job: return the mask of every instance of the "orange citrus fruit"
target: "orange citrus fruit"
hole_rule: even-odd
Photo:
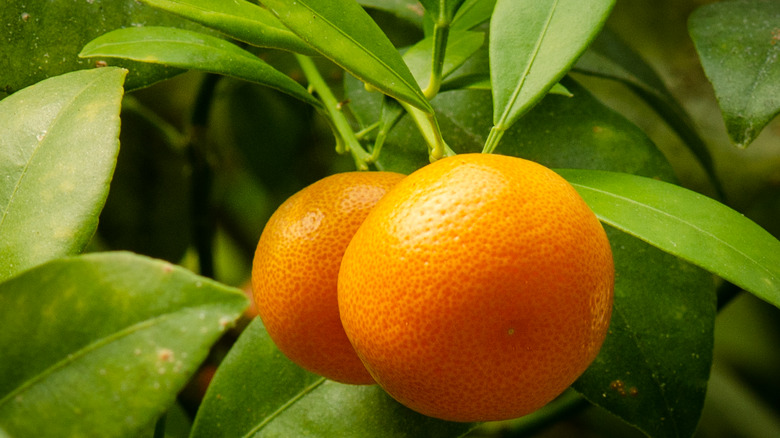
[[[252,272],[253,293],[258,313],[273,341],[287,357],[305,369],[339,382],[357,384],[374,384],[373,380],[356,355],[344,332],[339,318],[337,299],[337,278],[342,256],[351,238],[375,203],[405,175],[388,172],[347,172],[329,176],[312,184],[290,197],[275,211],[264,228],[255,253]]]
[[[368,215],[345,251],[339,275],[338,297],[341,320],[350,341],[371,375],[392,397],[420,413],[450,421],[483,421],[515,418],[537,410],[565,390],[594,360],[606,335],[612,308],[614,277],[612,253],[605,231],[592,211],[569,183],[548,168],[519,158],[485,154],[467,154],[441,159],[411,174],[387,193]]]

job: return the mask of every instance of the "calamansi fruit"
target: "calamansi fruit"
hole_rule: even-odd
[[[337,299],[337,278],[342,256],[352,236],[375,203],[405,175],[388,172],[347,172],[329,176],[305,188],[288,199],[276,210],[265,226],[255,252],[252,274],[253,292],[257,310],[270,336],[280,350],[295,363],[308,370],[339,382],[357,384],[375,383],[355,353],[344,333],[339,317]]]
[[[548,168],[519,158],[484,154],[466,154],[442,159],[409,175],[379,201],[355,234],[344,254],[338,280],[338,298],[341,320],[350,342],[374,379],[395,399],[422,414],[453,421],[480,421],[516,418],[539,409],[566,389],[594,360],[606,335],[613,301],[614,268],[610,246],[600,222],[571,185]]]

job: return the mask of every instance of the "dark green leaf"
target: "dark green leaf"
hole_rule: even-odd
[[[699,160],[716,188],[719,184],[708,147],[696,131],[694,124],[690,117],[668,90],[658,75],[645,61],[614,33],[606,29],[595,40],[589,50],[584,53],[572,70],[577,72],[611,79],[623,83],[645,100],[669,125],[685,143]],[[718,191],[722,193],[722,189],[718,186]]]
[[[707,76],[712,83],[731,139],[739,147],[745,147],[753,141],[770,120],[780,113],[780,18],[780,2],[772,0],[734,0],[701,7],[692,14],[689,21],[689,30]]]
[[[143,5],[135,0],[52,1],[48,0],[4,0],[0,12],[0,23],[4,23],[0,31],[0,98],[3,91],[11,93],[49,77],[59,75],[70,71],[94,67],[94,60],[79,59],[77,55],[86,43],[104,33],[117,28],[143,25],[163,25],[205,30],[202,26]],[[161,66],[128,61],[117,61],[111,64],[130,69],[124,88],[129,90],[147,86],[155,82],[177,75],[182,71]]]
[[[255,46],[282,49],[304,54],[317,54],[314,50],[288,29],[269,11],[253,3],[242,0],[229,1],[219,0],[139,0],[153,7],[170,12],[216,30],[238,40]]]
[[[150,425],[173,404],[177,394],[209,353],[210,347],[236,319],[248,304],[243,293],[166,263],[127,253],[99,253],[67,259],[59,259],[37,267],[0,284],[0,318],[3,322],[0,344],[4,359],[0,363],[0,424],[13,436],[135,436]]]
[[[180,68],[198,70],[221,74],[261,84],[288,94],[316,107],[321,107],[321,103],[309,93],[301,85],[252,54],[227,41],[201,33],[174,28],[158,27],[135,27],[115,30],[99,37],[87,44],[79,55],[83,57],[113,57],[166,65]]]
[[[0,101],[0,186],[0,281],[28,268],[52,259],[81,252],[90,240],[97,227],[98,217],[107,197],[119,147],[119,112],[126,69],[105,68],[74,72],[51,78],[22,90]]]
[[[661,249],[714,273],[780,308],[780,242],[769,233],[741,214],[709,198],[675,185],[648,178],[610,172],[566,170],[559,172],[576,188],[602,221],[637,237]]]
[[[614,0],[599,0],[590,2],[586,5],[577,0],[498,0],[491,22],[490,45],[490,64],[493,95],[493,124],[501,131],[505,130],[543,97],[552,86],[560,80],[601,29],[614,4]]]
[[[246,329],[220,367],[207,393],[194,425],[192,437],[288,437],[299,436],[328,438],[333,437],[460,437],[472,428],[471,424],[446,422],[417,414],[394,401],[379,386],[360,386],[340,384],[306,372],[288,360],[275,346],[265,330],[258,317]]]
[[[653,437],[691,437],[695,430],[703,407],[713,350],[716,298],[712,278],[708,273],[617,230],[607,227],[615,262],[615,299],[609,333],[597,359],[573,386],[593,403],[603,407]]]
[[[363,81],[390,96],[430,113],[432,110],[414,78],[398,52],[382,31],[355,0],[299,0],[295,1],[281,0],[263,0],[262,2],[289,28],[321,53]]]

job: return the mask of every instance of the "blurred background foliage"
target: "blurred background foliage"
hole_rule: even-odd
[[[112,187],[92,249],[127,249],[198,269],[198,255],[190,243],[201,218],[191,213],[204,204],[210,206],[207,219],[215,225],[214,278],[225,283],[247,289],[254,249],[264,224],[276,207],[293,192],[331,173],[353,169],[351,157],[336,154],[330,130],[310,108],[286,96],[266,88],[228,78],[216,80],[210,112],[205,126],[191,126],[194,103],[207,74],[186,73],[129,94],[123,109],[120,158]],[[717,174],[725,190],[726,202],[780,238],[780,120],[774,120],[748,149],[736,149],[730,142],[710,83],[705,77],[687,30],[687,19],[692,11],[711,0],[619,0],[607,25],[651,65],[691,117],[712,154]],[[780,433],[780,310],[742,293],[720,310],[716,325],[715,362],[698,437],[774,437]],[[711,196],[716,196],[704,171],[680,139],[649,106],[626,87],[615,82],[574,73],[573,77],[603,102],[632,121],[651,138],[671,164],[681,184]],[[640,434],[598,408],[583,408],[566,422],[538,431],[538,436],[626,437]],[[371,12],[398,47],[417,41],[423,35],[415,23],[382,12]],[[192,140],[205,162],[211,189],[206,193],[193,191],[193,180],[203,177],[184,145]],[[262,58],[298,80],[303,78],[292,57],[284,53],[257,51]],[[472,436],[514,436],[513,422],[489,424],[473,432]],[[185,407],[194,408],[203,378],[199,375],[183,395]],[[324,63],[320,67],[336,88],[342,83],[341,71]],[[229,345],[229,339],[204,368],[209,372]]]

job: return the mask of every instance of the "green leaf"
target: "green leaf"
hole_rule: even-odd
[[[647,178],[609,172],[566,170],[560,172],[579,192],[602,221],[637,237],[669,253],[682,258],[729,281],[780,308],[780,241],[756,224],[739,213],[709,198],[675,185]]]
[[[288,94],[320,109],[321,103],[309,93],[298,83],[252,54],[227,41],[201,33],[174,28],[158,27],[134,27],[115,30],[99,37],[87,44],[79,55],[83,57],[115,57],[221,74],[264,85]]]
[[[398,18],[408,22],[418,27],[422,27],[423,23],[424,9],[417,0],[358,0],[358,3],[368,8],[384,11]]]
[[[615,297],[609,333],[597,358],[573,386],[591,402],[604,408],[653,437],[691,437],[695,430],[703,407],[713,353],[716,298],[712,277],[707,272],[613,228],[606,227],[615,259]]]
[[[442,77],[446,77],[459,67],[484,44],[484,34],[480,32],[460,31],[450,31],[442,69]],[[426,88],[431,77],[431,57],[434,41],[434,37],[427,37],[407,50],[403,55],[403,59],[422,88]]]
[[[501,131],[505,130],[544,96],[551,87],[560,80],[601,29],[614,4],[614,0],[595,0],[585,5],[577,0],[498,0],[490,26],[490,64],[493,95],[493,124]]]
[[[23,270],[52,259],[81,252],[91,239],[97,227],[98,218],[107,196],[119,148],[119,111],[123,92],[122,85],[127,71],[116,67],[74,72],[51,78],[24,89],[0,101],[0,190],[0,282]]]
[[[451,28],[454,30],[469,30],[489,20],[495,7],[496,0],[466,0],[458,10],[452,21]]]
[[[464,0],[420,0],[420,2],[431,16],[439,20],[450,23]]]
[[[243,292],[195,275],[170,264],[127,253],[97,253],[66,259],[59,259],[37,267],[0,284],[0,318],[3,322],[0,344],[4,359],[0,363],[0,424],[13,436],[137,436],[173,404],[178,393],[209,353],[210,348],[248,305]]]
[[[731,140],[739,147],[745,147],[755,139],[761,131],[780,111],[780,49],[780,2],[764,0],[734,0],[701,7],[692,14],[689,21],[689,30],[707,77],[712,83]]]
[[[219,0],[139,0],[151,6],[180,16],[216,30],[235,39],[258,47],[275,48],[310,55],[317,54],[314,50],[288,29],[269,11],[253,3],[242,0],[229,1]]]
[[[390,96],[430,113],[432,109],[400,55],[388,38],[358,3],[353,0],[299,0],[295,1],[281,0],[261,0],[288,27],[319,52],[361,80]]]
[[[218,370],[195,420],[192,437],[276,437],[299,436],[328,438],[333,437],[451,437],[462,436],[472,428],[472,424],[446,422],[417,414],[394,401],[378,385],[362,386],[339,384],[307,372],[291,362],[277,349],[265,330],[260,319],[256,318],[242,334]]]
[[[694,124],[689,115],[668,90],[659,76],[645,61],[614,33],[605,28],[594,41],[589,50],[585,52],[574,67],[572,71],[610,79],[623,83],[649,104],[667,124],[671,127],[690,149],[702,165],[720,194],[723,194],[708,147],[696,131]]]
[[[180,27],[195,30],[207,30],[201,26],[167,13],[153,9],[134,0],[51,1],[47,0],[4,0],[0,12],[0,40],[2,44],[0,60],[0,99],[3,91],[12,93],[47,78],[71,71],[95,67],[94,61],[77,58],[78,53],[86,43],[104,33],[117,28],[143,25],[160,25]],[[183,72],[179,70],[161,66],[128,61],[115,61],[112,65],[128,68],[129,72],[125,85],[127,90],[143,87]]]

